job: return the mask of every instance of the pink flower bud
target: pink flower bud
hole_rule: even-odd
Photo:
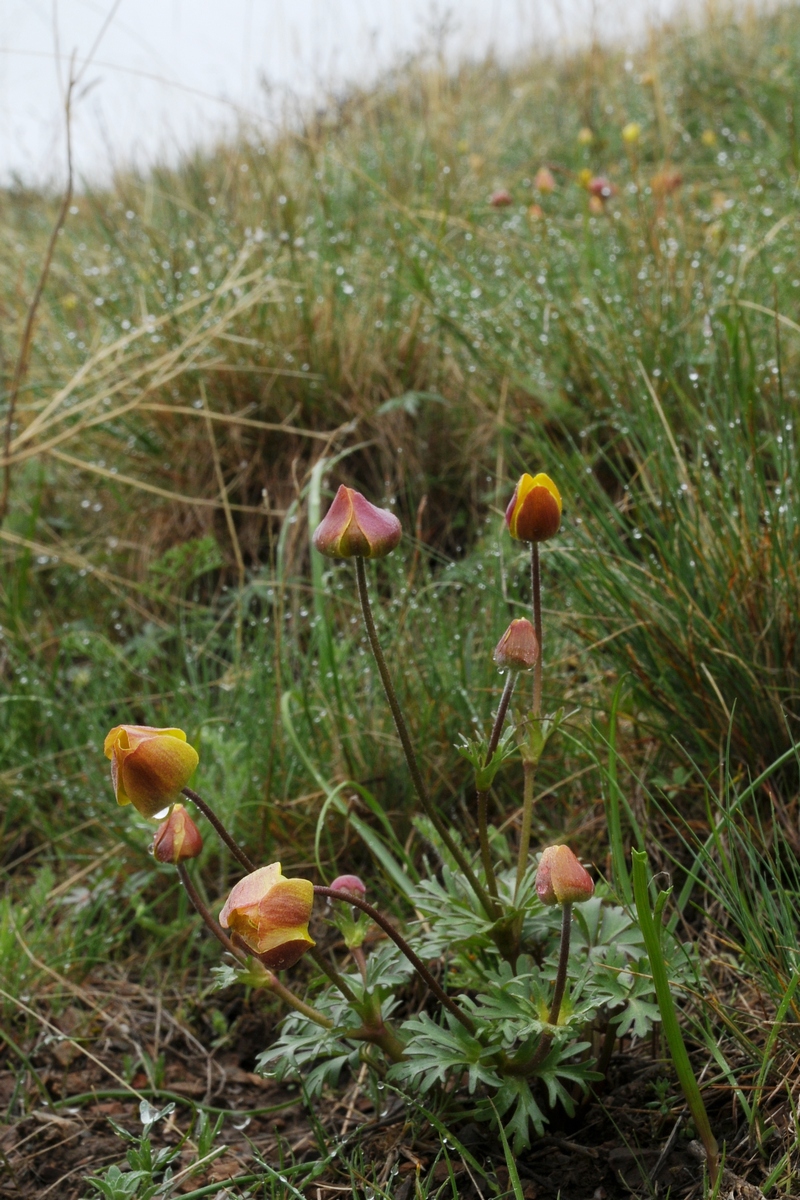
[[[268,969],[279,970],[293,966],[306,951],[315,944],[308,931],[308,922],[312,911],[314,894],[312,882],[302,879],[287,879],[283,877],[280,863],[273,863],[247,875],[234,886],[219,916],[219,922],[223,929],[231,929],[234,939],[251,951]]]
[[[157,829],[153,840],[152,853],[158,862],[175,864],[196,857],[201,853],[203,841],[200,831],[184,806],[176,802],[169,816]]]
[[[145,817],[152,817],[174,801],[191,778],[199,761],[197,752],[187,743],[185,732],[179,729],[120,725],[110,731],[104,742],[104,753],[111,761],[112,782],[118,804],[123,805],[131,804]]]
[[[516,671],[528,671],[534,667],[539,657],[539,648],[534,628],[526,618],[520,618],[512,621],[494,650],[493,659],[498,666]]]
[[[510,206],[513,202],[513,197],[507,189],[501,188],[493,192],[489,201],[490,205],[497,208]]]
[[[542,853],[536,875],[536,888],[539,899],[546,905],[552,905],[586,901],[594,894],[594,883],[571,849],[565,845],[554,845],[546,848]]]
[[[595,176],[590,179],[587,186],[591,195],[601,198],[602,200],[606,200],[616,193],[617,187],[604,176]]]
[[[350,874],[345,874],[336,878],[330,885],[331,890],[338,891],[354,895],[359,899],[363,899],[366,895],[366,886],[358,876]]]
[[[512,538],[536,543],[547,540],[558,532],[561,523],[562,503],[560,494],[555,484],[546,474],[540,473],[533,477],[526,473],[520,479],[505,513],[505,520]]]
[[[342,485],[338,490],[329,510],[313,534],[313,544],[320,553],[333,558],[348,558],[352,557],[377,558],[386,556],[396,547],[402,537],[402,528],[399,520],[393,513],[376,507],[358,492]]]

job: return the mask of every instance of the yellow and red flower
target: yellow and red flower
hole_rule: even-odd
[[[196,769],[199,759],[197,752],[187,743],[185,731],[175,728],[158,728],[130,725],[120,725],[113,728],[105,738],[104,753],[111,761],[112,781],[118,805],[132,804],[144,816],[150,818],[176,800]]]
[[[288,879],[282,876],[281,863],[273,863],[247,875],[234,886],[219,916],[220,925],[233,933],[234,939],[251,951],[268,969],[279,970],[293,966],[307,950],[315,944],[308,931],[308,923],[313,905],[314,892],[312,883],[304,879]]]
[[[526,473],[520,479],[505,513],[505,521],[511,535],[515,539],[532,542],[542,542],[554,536],[560,529],[562,509],[562,502],[559,490],[547,474],[539,473],[534,477]]]

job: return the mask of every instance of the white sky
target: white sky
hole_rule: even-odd
[[[60,96],[72,53],[79,68],[95,46],[94,55],[81,77],[72,125],[76,176],[101,181],[114,163],[147,162],[214,135],[240,112],[264,118],[279,114],[289,95],[307,100],[356,81],[364,85],[408,54],[435,43],[433,32],[445,19],[449,30],[444,43],[449,60],[484,55],[490,48],[506,58],[534,45],[566,45],[589,40],[593,27],[602,36],[631,41],[651,23],[679,9],[700,16],[705,0],[127,0],[0,0],[0,182],[16,174],[30,182],[57,181],[63,170],[63,124]]]

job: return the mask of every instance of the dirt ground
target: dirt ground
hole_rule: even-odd
[[[84,1178],[117,1163],[124,1167],[126,1145],[110,1123],[140,1134],[139,1102],[144,1096],[157,1108],[174,1099],[176,1110],[153,1127],[153,1147],[176,1146],[192,1124],[192,1101],[223,1113],[223,1124],[215,1145],[226,1149],[212,1162],[194,1168],[195,1144],[188,1138],[173,1166],[179,1195],[219,1183],[216,1198],[242,1196],[245,1176],[260,1172],[259,1158],[278,1171],[286,1164],[317,1161],[321,1156],[321,1134],[298,1092],[252,1073],[256,1055],[270,1040],[271,1016],[255,1007],[237,1012],[227,1035],[216,1036],[202,1015],[182,1010],[176,996],[168,1000],[122,978],[91,981],[73,992],[58,1016],[40,1016],[33,1037],[7,1024],[0,1059],[0,1197],[74,1200],[94,1194]],[[517,1160],[525,1200],[609,1200],[634,1195],[688,1200],[702,1194],[702,1156],[671,1089],[660,1087],[666,1070],[653,1056],[654,1045],[641,1045],[614,1056],[608,1089],[584,1105],[573,1120],[564,1119]],[[441,1184],[450,1178],[447,1163],[436,1160],[442,1142],[435,1128],[409,1119],[403,1101],[378,1116],[363,1083],[353,1079],[338,1095],[323,1098],[314,1108],[326,1141],[347,1138],[347,1153],[360,1149],[360,1163],[377,1164],[376,1177],[396,1200],[413,1200],[416,1179]],[[737,1174],[727,1171],[721,1195],[732,1200],[757,1200],[762,1191],[744,1178],[761,1179],[767,1175],[728,1096],[721,1092],[711,1120]],[[463,1146],[484,1166],[491,1182],[507,1189],[510,1181],[500,1148],[484,1127],[450,1117],[450,1124]],[[354,1193],[343,1153],[303,1193],[314,1200]],[[451,1161],[460,1198],[480,1200],[493,1190],[452,1150]],[[213,1000],[224,1008],[224,993]]]

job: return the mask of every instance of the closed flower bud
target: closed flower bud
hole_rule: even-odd
[[[402,535],[402,527],[397,517],[387,510],[377,508],[358,492],[341,485],[326,515],[313,534],[313,544],[320,553],[333,558],[349,558],[353,557],[378,558],[388,555],[398,544]]]
[[[534,628],[526,618],[513,620],[495,648],[493,655],[494,662],[501,668],[508,668],[514,671],[527,671],[534,667],[539,657],[539,648]]]
[[[167,819],[158,828],[153,839],[152,852],[158,862],[175,864],[199,856],[203,846],[203,839],[197,826],[183,805],[176,803]]]
[[[117,801],[120,805],[132,804],[144,816],[150,818],[176,800],[194,772],[199,761],[197,752],[187,743],[185,731],[174,728],[155,728],[143,726],[120,725],[110,731],[104,742],[104,753],[111,761],[111,775]]]
[[[248,875],[234,886],[219,916],[220,925],[225,929],[230,929],[236,940],[252,952],[270,970],[279,970],[293,966],[306,951],[315,944],[308,931],[308,922],[312,911],[314,894],[312,882],[302,879],[287,879],[283,877],[280,863],[273,863]]]
[[[583,146],[587,146],[592,144],[594,140],[594,135],[592,130],[588,127],[582,127],[577,136],[578,143]]]
[[[588,189],[589,184],[593,177],[592,171],[587,166],[578,172],[577,181],[582,188]]]
[[[357,899],[363,899],[366,894],[366,887],[362,880],[357,876],[350,874],[345,874],[336,878],[330,886],[332,890],[354,895]]]
[[[543,194],[550,194],[554,192],[556,188],[556,181],[551,171],[546,166],[542,166],[537,172],[534,178],[533,183],[534,188]]]
[[[605,214],[605,204],[603,199],[598,196],[592,195],[589,197],[588,204],[589,212],[595,216],[599,216]]]
[[[513,203],[513,199],[510,193],[507,189],[502,188],[494,191],[490,197],[489,203],[493,207],[505,207],[509,206]]]
[[[538,542],[547,540],[557,534],[561,525],[562,502],[558,488],[546,474],[540,473],[533,477],[526,473],[520,479],[505,513],[506,524],[512,537],[521,541]]]
[[[536,875],[536,888],[539,899],[544,905],[551,905],[581,902],[590,899],[594,892],[594,883],[571,849],[565,845],[554,845],[546,848],[542,853]]]
[[[641,134],[641,127],[639,123],[635,122],[630,122],[622,128],[622,137],[624,142],[628,144],[634,144],[639,141]]]

